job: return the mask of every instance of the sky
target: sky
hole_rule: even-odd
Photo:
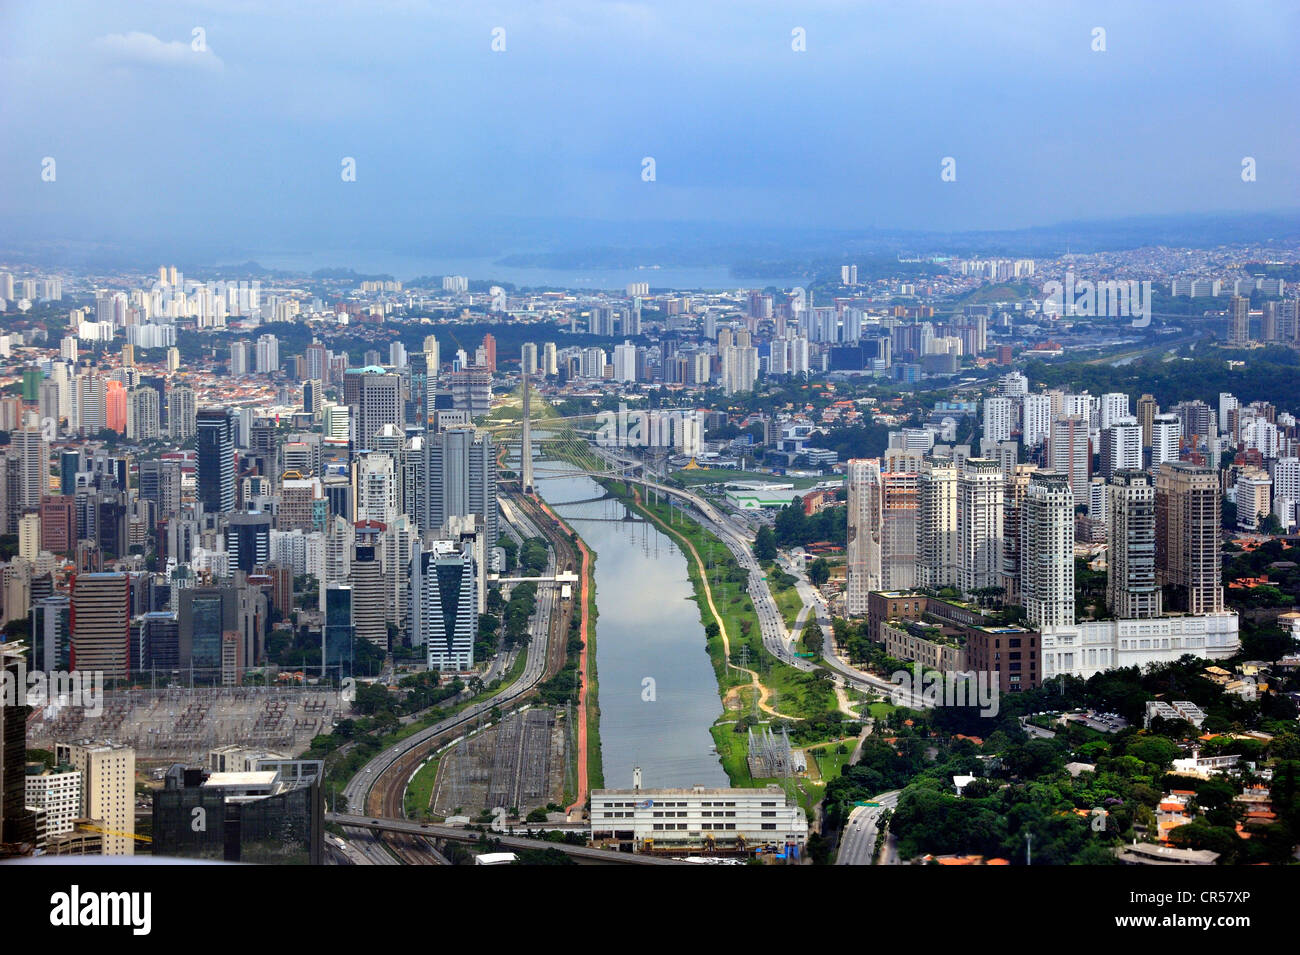
[[[12,243],[58,240],[229,251],[324,247],[500,252],[544,241],[551,222],[561,244],[674,223],[697,229],[984,230],[1147,215],[1295,210],[1300,204],[1300,137],[1294,117],[1300,86],[1300,3],[1279,2],[709,2],[700,0],[429,3],[412,0],[265,0],[36,2],[1,0],[0,13],[0,232]],[[941,180],[945,156],[955,160],[955,182]],[[1244,157],[1254,159],[1255,181],[1242,179]],[[355,182],[341,176],[347,157],[355,161]],[[654,181],[643,178],[645,157],[654,158]]]

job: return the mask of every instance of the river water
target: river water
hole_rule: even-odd
[[[537,457],[534,464],[539,493],[582,538],[595,555],[597,619],[596,660],[604,780],[607,788],[631,788],[633,767],[640,765],[645,788],[730,785],[713,748],[709,728],[722,711],[716,682],[707,652],[704,632],[687,573],[687,559],[677,544],[654,526],[639,519],[628,521],[629,509],[614,499],[597,500],[605,491],[588,476],[546,478],[546,474],[572,470],[570,464]]]

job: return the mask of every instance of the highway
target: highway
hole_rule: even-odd
[[[880,805],[873,807],[861,806],[853,808],[845,825],[836,859],[836,865],[872,865],[880,820],[886,810],[893,810],[897,805],[901,791],[892,791],[876,797],[873,801]]]

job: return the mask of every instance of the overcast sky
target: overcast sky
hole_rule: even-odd
[[[856,2],[726,3],[703,0],[424,3],[417,0],[82,2],[5,1],[0,7],[0,229],[16,239],[56,236],[145,242],[197,236],[246,248],[421,244],[477,234],[476,220],[510,216],[844,228],[989,229],[1148,214],[1283,210],[1300,206],[1300,136],[1297,132],[1300,3]],[[343,157],[356,159],[356,183],[340,179]],[[941,182],[942,158],[955,158],[956,182]],[[1256,160],[1257,182],[1242,182],[1242,159]],[[642,181],[643,156],[655,159],[655,182]],[[41,181],[43,158],[55,159],[55,182]],[[504,29],[505,52],[492,51],[493,28]],[[791,49],[794,29],[805,31],[806,52]],[[1105,52],[1093,51],[1095,27],[1105,28]]]

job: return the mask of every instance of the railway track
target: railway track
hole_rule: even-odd
[[[347,794],[349,805],[364,805],[366,815],[397,819],[404,818],[404,798],[407,781],[429,754],[471,728],[495,707],[516,706],[535,695],[538,684],[556,675],[565,665],[570,618],[574,607],[572,600],[567,606],[559,602],[555,594],[540,671],[528,666],[518,681],[495,696],[421,732],[372,759],[350,783]],[[526,497],[511,500],[512,507],[548,541],[553,551],[556,569],[574,569],[577,565],[576,552],[571,540],[556,528],[535,503]],[[389,832],[380,837],[406,864],[445,864],[446,860],[421,837]]]

